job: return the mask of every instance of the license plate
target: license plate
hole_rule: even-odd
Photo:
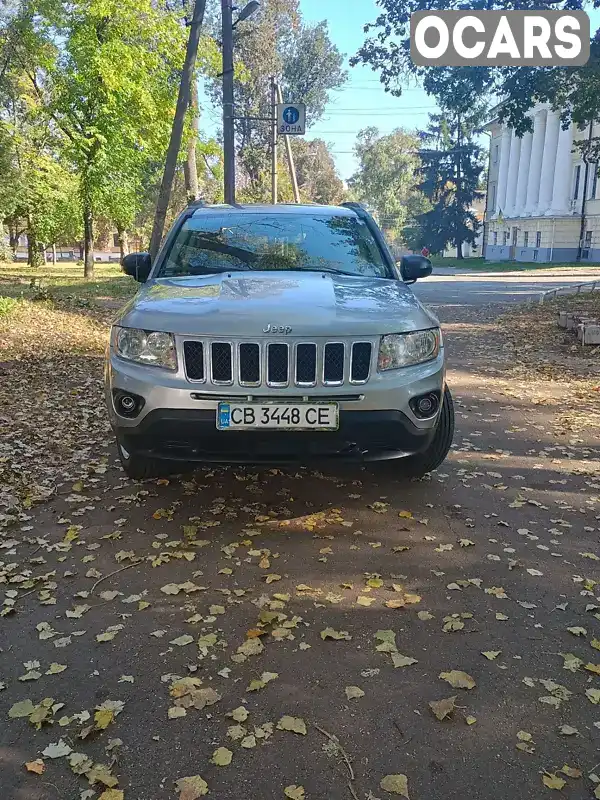
[[[339,425],[339,408],[337,403],[291,404],[259,404],[220,402],[218,408],[216,424],[219,430],[259,429],[264,428],[294,430],[337,430]]]

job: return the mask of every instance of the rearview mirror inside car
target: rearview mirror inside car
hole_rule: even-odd
[[[400,267],[401,276],[405,282],[413,282],[431,275],[432,271],[432,265],[430,260],[420,255],[406,255],[401,258]]]
[[[147,280],[151,270],[151,258],[150,254],[146,252],[140,253],[131,253],[123,258],[121,264],[123,272],[132,277],[138,282],[143,283]]]

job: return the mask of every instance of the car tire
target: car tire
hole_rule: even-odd
[[[168,468],[165,462],[157,459],[130,453],[126,449],[117,437],[117,444],[120,461],[124,471],[130,479],[141,480],[161,477],[169,472]]]
[[[405,476],[415,478],[420,478],[439,467],[445,459],[451,447],[454,435],[455,419],[453,400],[450,390],[446,387],[444,393],[441,409],[434,437],[426,450],[401,460]]]

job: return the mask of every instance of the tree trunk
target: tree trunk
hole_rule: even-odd
[[[199,104],[197,80],[195,75],[192,81],[192,87],[190,104],[191,114],[191,128],[192,134],[188,143],[187,152],[187,157],[184,167],[184,173],[186,193],[188,202],[193,202],[199,198],[199,190],[197,164],[196,154],[199,131]]]
[[[57,262],[57,254],[56,245],[54,242],[52,245],[52,264],[55,266]]]
[[[84,199],[83,222],[84,220],[84,277],[91,280],[94,276],[94,251],[93,228],[93,214],[88,201]]]
[[[129,252],[129,247],[128,234],[125,228],[121,226],[117,225],[117,232],[118,242],[120,250],[120,257],[121,261]]]
[[[39,242],[38,242],[35,230],[33,226],[29,226],[27,231],[28,249],[28,265],[34,268],[39,268],[43,263],[43,259]]]

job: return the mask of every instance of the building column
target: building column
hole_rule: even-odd
[[[557,146],[556,165],[554,176],[552,199],[549,210],[545,213],[549,216],[563,215],[570,212],[570,185],[572,173],[572,159],[571,154],[573,139],[573,127],[570,123],[567,130],[560,129]],[[582,187],[583,179],[583,169],[580,184],[585,194],[586,187]]]
[[[526,132],[522,137],[518,170],[516,193],[516,199],[514,213],[514,217],[523,217],[525,208],[528,178],[532,151],[532,132]]]
[[[555,168],[556,162],[558,140],[560,128],[560,112],[548,110],[544,142],[540,182],[539,199],[536,215],[543,216],[549,208],[552,200]]]
[[[505,216],[510,217],[514,216],[519,165],[521,145],[521,138],[517,136],[514,130],[512,132],[510,149],[509,166],[506,195],[506,207]]]
[[[495,209],[496,215],[500,210],[504,213],[506,201],[507,177],[508,177],[511,131],[508,127],[504,127],[502,131],[500,150],[499,165],[497,188]]]
[[[546,109],[541,109],[533,114],[533,131],[529,172],[527,182],[526,199],[524,215],[529,216],[533,215],[537,208],[539,197],[543,150],[546,127]]]

